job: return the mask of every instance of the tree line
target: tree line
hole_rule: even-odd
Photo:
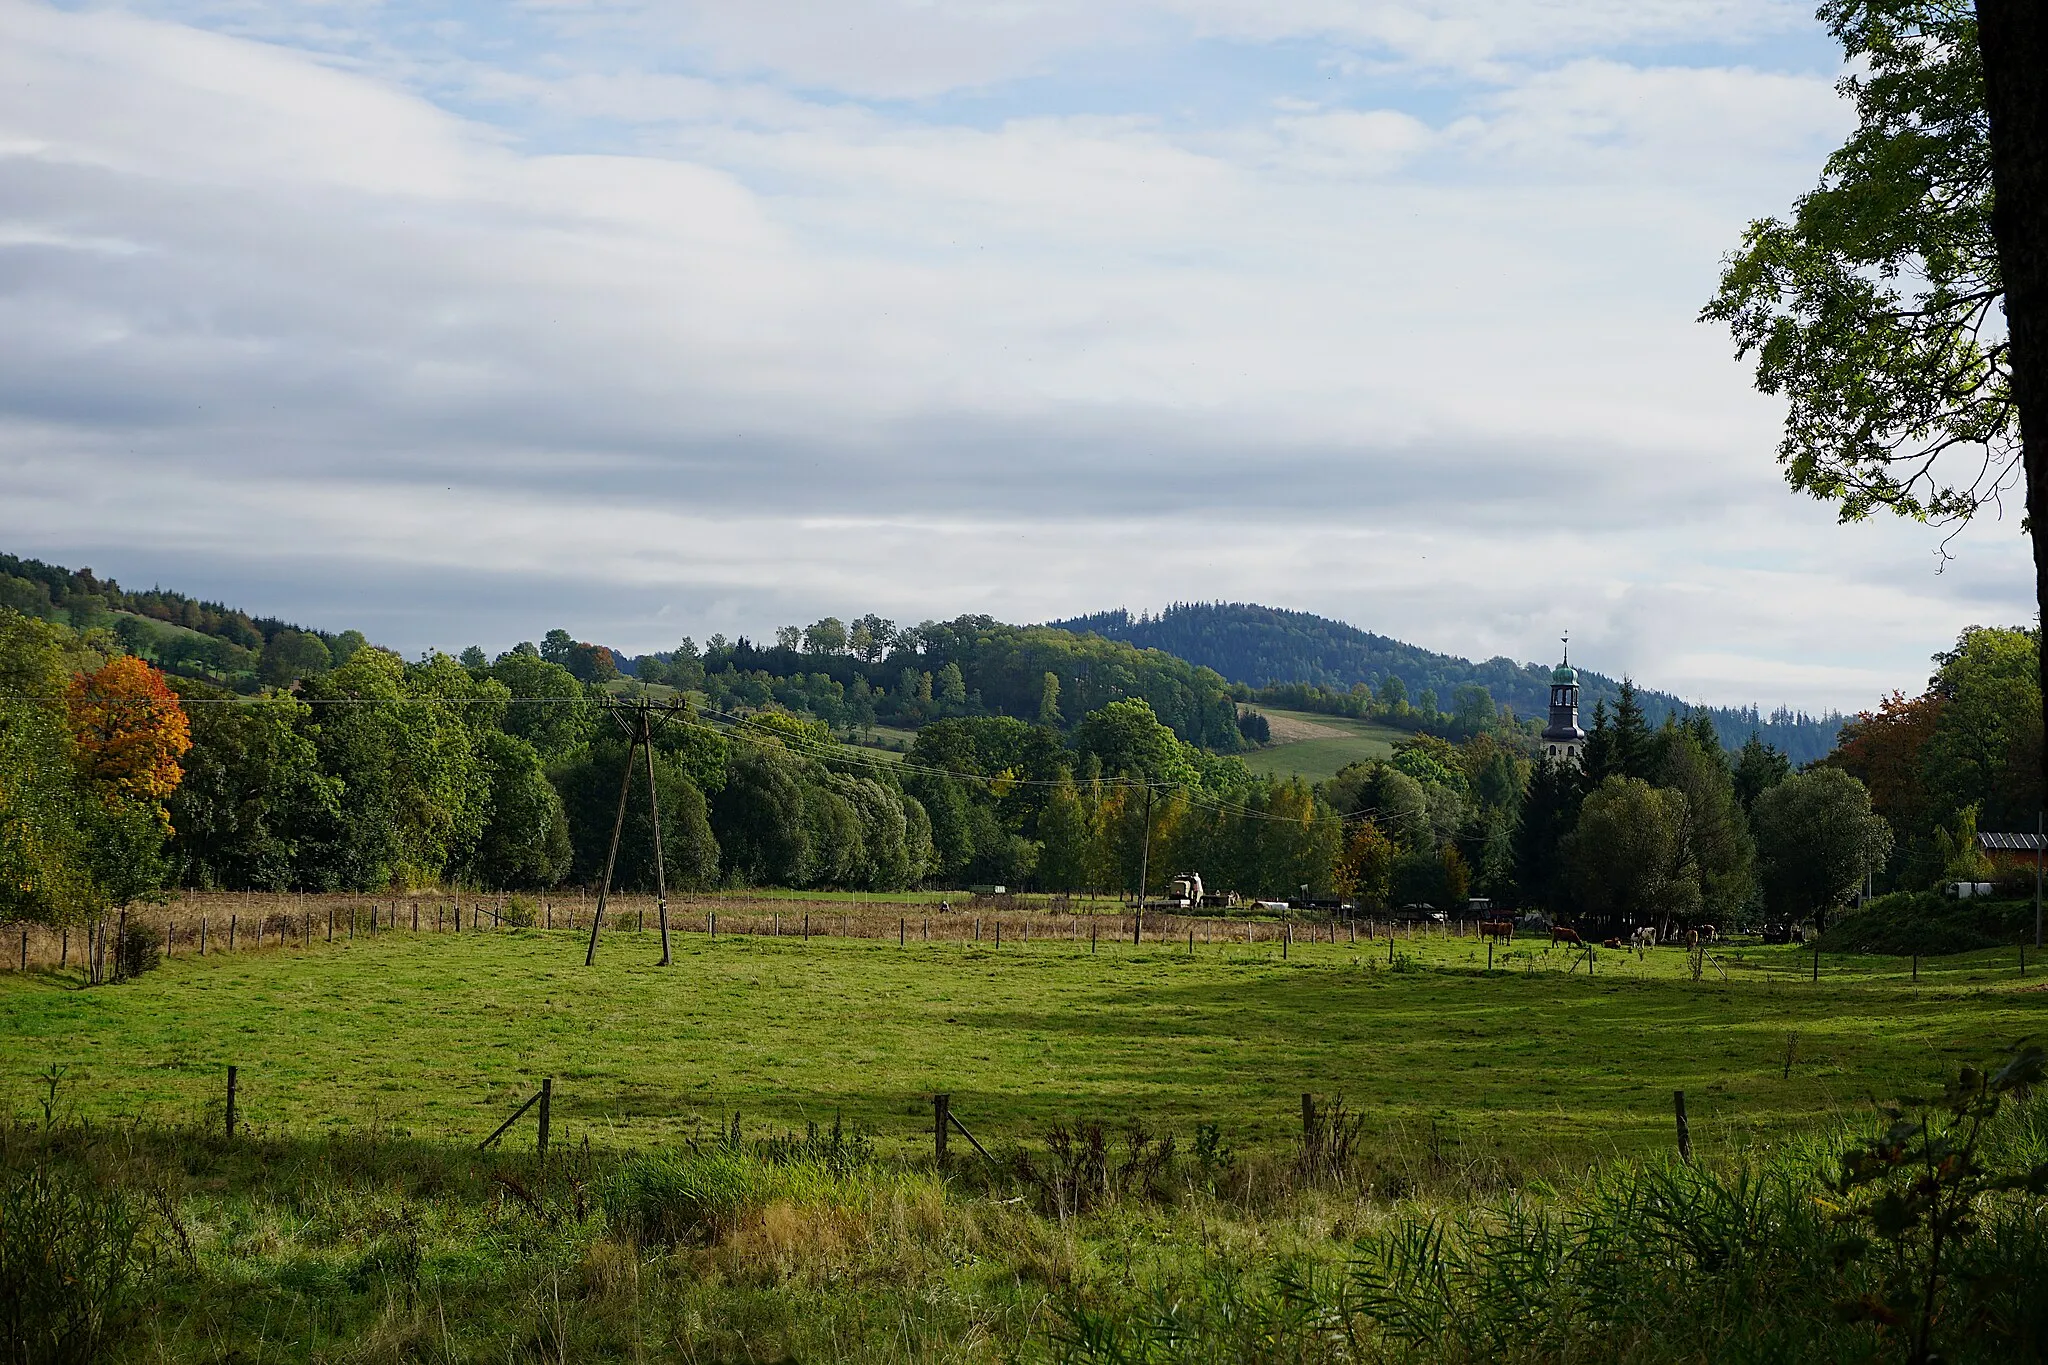
[[[104,627],[81,630],[0,608],[0,862],[6,872],[0,918],[68,924],[172,886],[260,890],[368,890],[436,884],[502,889],[595,883],[609,839],[627,742],[607,711],[613,695],[527,643],[487,661],[433,655],[411,663],[372,645],[292,684],[247,695],[157,669]],[[928,723],[900,763],[845,747],[817,716],[773,704],[711,721],[688,711],[655,727],[653,755],[666,883],[677,888],[760,885],[882,890],[983,881],[1115,893],[1135,887],[1143,864],[1161,887],[1178,858],[1253,894],[1329,889],[1337,825],[1309,787],[1252,777],[1237,761],[1181,740],[1142,697],[1122,697],[1087,712],[1069,731],[1008,716],[959,716]],[[638,782],[630,788],[616,884],[652,888],[654,814]]]

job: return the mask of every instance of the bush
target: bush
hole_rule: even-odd
[[[514,927],[529,928],[537,924],[538,908],[535,902],[527,897],[514,895],[508,898],[504,904],[500,913],[500,922],[505,925]]]
[[[713,1240],[732,1229],[745,1212],[759,1202],[752,1171],[744,1158],[727,1151],[707,1152],[663,1152],[638,1157],[623,1164],[608,1183],[602,1195],[607,1214],[618,1232],[644,1244],[667,1244]]]
[[[137,920],[128,920],[114,937],[111,967],[113,980],[119,981],[131,979],[156,968],[161,962],[164,943],[163,935],[154,928]]]
[[[142,1213],[128,1196],[102,1187],[66,1166],[42,1164],[6,1177],[0,1188],[0,1359],[8,1365],[60,1365],[104,1359],[135,1327],[141,1311],[141,1289],[150,1268]]]
[[[1900,892],[1872,900],[1860,910],[1841,914],[1818,939],[1823,952],[1935,956],[1969,952],[2015,944],[2031,934],[2032,902],[1981,900],[1953,900],[1932,892]]]

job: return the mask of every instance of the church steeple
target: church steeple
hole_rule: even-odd
[[[1577,675],[1568,662],[1568,634],[1563,638],[1564,652],[1560,665],[1551,673],[1549,694],[1549,722],[1541,737],[1542,753],[1551,760],[1576,766],[1580,765],[1586,734],[1579,725],[1577,716],[1579,687]]]

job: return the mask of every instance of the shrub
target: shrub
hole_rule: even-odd
[[[154,969],[160,964],[164,943],[163,935],[154,928],[137,920],[128,920],[113,938],[112,979],[116,981],[128,980]]]
[[[1840,915],[1820,937],[1819,942],[1823,952],[1936,956],[1976,951],[2015,943],[2031,928],[2032,904],[1973,899],[1953,900],[1932,892],[1912,893],[1900,892],[1875,899],[1860,910]]]
[[[623,1164],[607,1184],[602,1195],[607,1214],[618,1233],[648,1245],[714,1240],[734,1227],[742,1215],[760,1201],[750,1167],[744,1158],[723,1150],[708,1152],[666,1152],[643,1155]]]
[[[98,1185],[69,1167],[40,1163],[0,1182],[0,1358],[8,1365],[60,1365],[104,1359],[134,1328],[140,1316],[142,1287],[150,1269],[143,1214],[133,1199]]]
[[[507,899],[500,913],[500,922],[505,925],[524,928],[531,928],[537,923],[538,908],[535,902],[529,898],[515,895]]]

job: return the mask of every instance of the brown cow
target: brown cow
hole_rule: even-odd
[[[1577,930],[1564,926],[1554,926],[1551,930],[1551,940],[1553,944],[1562,942],[1575,946],[1583,946],[1583,941]]]
[[[1622,941],[1618,938],[1611,937],[1603,941],[1602,947],[1611,950],[1619,950],[1622,946]]]
[[[1481,921],[1479,927],[1480,937],[1500,939],[1509,942],[1513,941],[1514,925],[1512,920],[1501,920],[1499,921]]]

